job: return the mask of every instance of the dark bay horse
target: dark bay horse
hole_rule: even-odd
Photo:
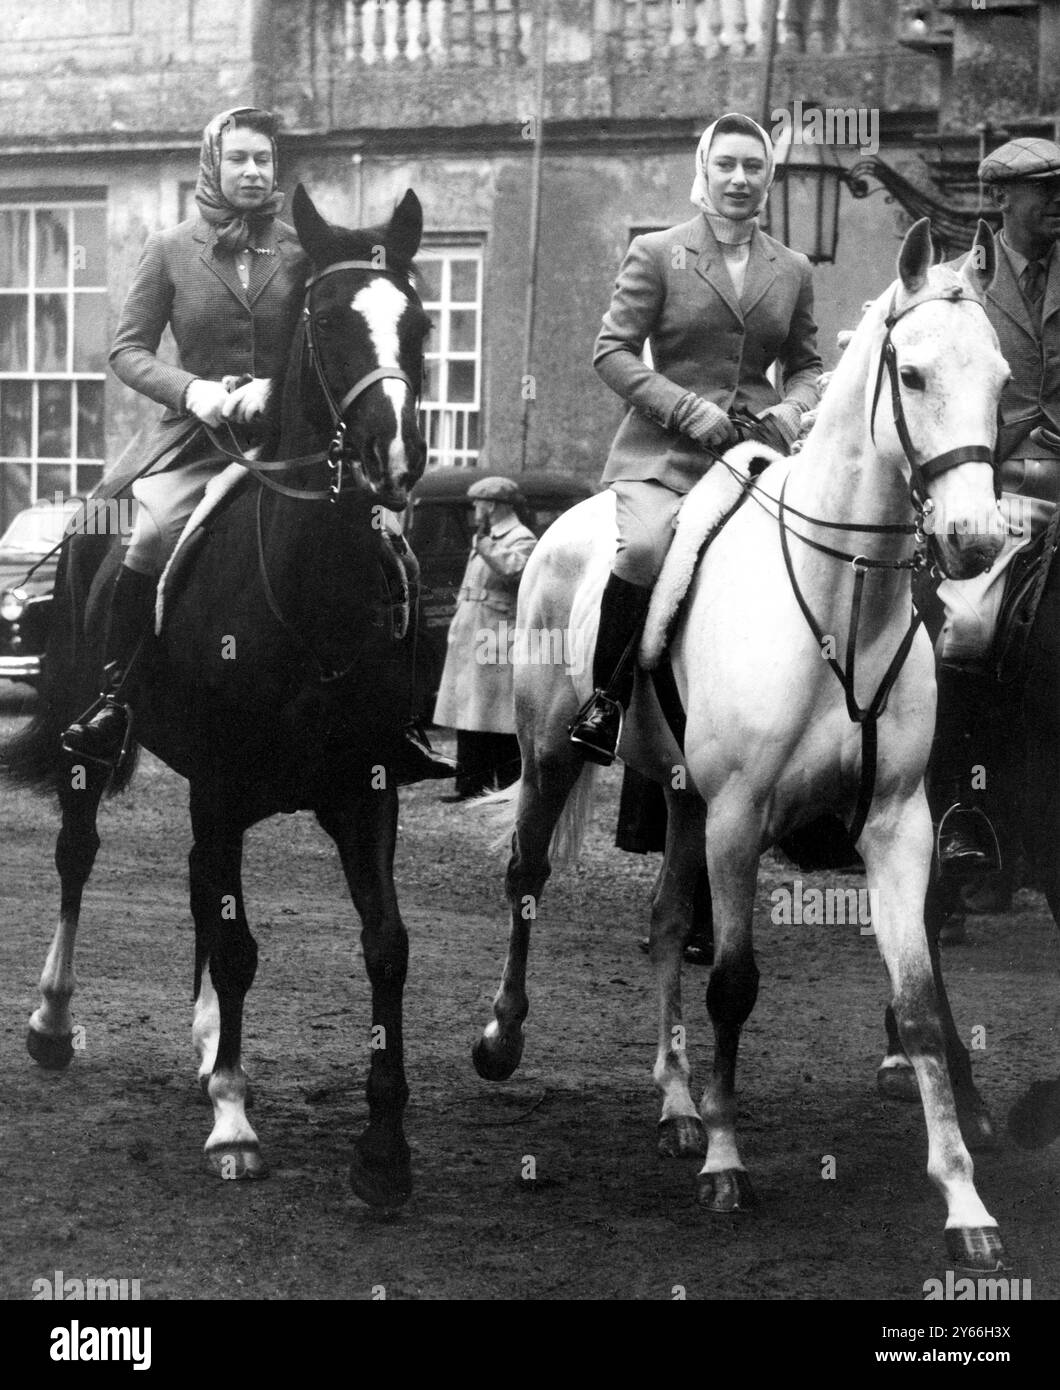
[[[981,703],[977,720],[982,725],[974,756],[987,770],[987,783],[1003,792],[990,806],[992,817],[1007,816],[1008,824],[997,821],[1006,858],[1015,859],[1021,850],[1027,862],[1030,882],[1044,893],[1055,922],[1060,926],[1060,563],[1054,554],[1019,660],[1004,672],[1004,682],[984,666],[976,687]],[[999,1144],[989,1109],[975,1086],[970,1057],[954,1021],[942,973],[937,937],[953,901],[952,889],[935,879],[927,897],[926,918],[946,1040],[947,1055],[964,1136],[970,1148],[991,1149]],[[1008,1119],[1009,1134],[1023,1147],[1040,1148],[1060,1137],[1060,1079],[1034,1082],[1013,1106]],[[892,1010],[886,1016],[887,1054],[879,1072],[880,1089],[892,1099],[919,1100],[919,1090],[898,1036]],[[1057,542],[1055,530],[1044,537],[1046,551]]]
[[[276,813],[310,809],[335,842],[362,926],[362,944],[372,991],[373,1046],[367,1089],[370,1122],[356,1142],[350,1173],[354,1193],[373,1206],[396,1207],[409,1197],[412,1175],[402,1119],[408,1095],[403,1063],[402,1000],[409,948],[392,881],[398,802],[392,769],[409,703],[407,643],[398,640],[387,577],[402,567],[385,535],[387,512],[401,509],[425,466],[426,446],[416,419],[428,320],[411,280],[422,230],[422,207],[409,190],[386,225],[352,232],[327,225],[300,186],[293,199],[293,221],[314,270],[292,326],[288,364],[276,408],[274,462],[239,489],[169,586],[161,635],[147,639],[131,692],[135,739],[190,782],[190,892],[196,939],[196,1039],[215,1122],[204,1149],[207,1169],[222,1178],[262,1176],[267,1170],[245,1110],[247,1083],[241,1064],[242,1011],[258,960],[240,889],[242,844],[247,828]],[[82,897],[99,844],[95,821],[109,772],[60,750],[60,732],[97,691],[106,597],[121,555],[115,538],[79,534],[65,548],[60,565],[46,682],[35,721],[5,751],[6,772],[15,780],[58,795],[62,818],[55,856],[62,887],[59,923],[41,980],[42,1002],[30,1020],[29,1052],[42,1067],[65,1067],[71,1059],[73,955]],[[127,753],[110,788],[119,790],[132,773]]]

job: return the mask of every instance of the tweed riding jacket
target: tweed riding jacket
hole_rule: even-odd
[[[619,272],[612,301],[595,346],[594,364],[601,378],[630,405],[614,439],[603,476],[603,482],[656,480],[679,492],[688,492],[712,462],[694,441],[670,427],[674,407],[690,390],[727,411],[737,406],[758,413],[781,399],[765,373],[775,360],[782,366],[784,397],[810,409],[817,401],[815,384],[823,369],[817,350],[810,262],[754,228],[743,291],[738,299],[718,242],[704,215],[683,224],[634,238]],[[646,365],[640,355],[649,340],[655,369]]]

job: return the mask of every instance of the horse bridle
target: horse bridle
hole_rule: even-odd
[[[933,508],[927,487],[944,472],[968,462],[986,462],[995,471],[995,496],[998,491],[999,472],[994,451],[984,445],[970,445],[960,446],[919,462],[907,425],[902,400],[897,354],[892,336],[895,325],[916,309],[927,303],[938,301],[971,303],[983,308],[980,300],[963,292],[960,286],[916,300],[901,311],[896,312],[897,285],[885,321],[886,331],[880,354],[870,416],[870,437],[875,444],[875,416],[880,399],[885,371],[889,379],[893,420],[904,455],[910,467],[910,499],[920,519]]]
[[[874,792],[878,750],[878,723],[943,575],[920,548],[908,559],[882,560],[850,554],[825,545],[797,531],[793,532],[805,545],[821,553],[850,563],[855,574],[848,631],[846,667],[828,652],[827,638],[799,586],[792,560],[785,514],[790,511],[801,519],[829,529],[863,533],[915,534],[919,546],[925,542],[924,518],[934,506],[926,488],[943,473],[966,462],[986,462],[993,468],[997,496],[999,473],[994,451],[983,445],[964,445],[918,462],[903,409],[896,349],[892,337],[893,326],[915,309],[931,301],[968,302],[983,307],[980,301],[955,286],[950,291],[923,297],[896,313],[897,286],[885,322],[886,331],[880,354],[870,416],[870,437],[875,444],[875,417],[881,395],[884,372],[889,378],[894,425],[910,470],[909,496],[917,517],[916,525],[837,523],[807,515],[785,504],[785,492],[790,473],[785,477],[778,496],[769,498],[776,504],[782,555],[793,594],[818,647],[843,689],[848,716],[862,731],[861,775],[849,835],[856,843],[867,818]],[[862,707],[855,695],[855,663],[864,582],[869,569],[909,570],[920,577],[921,585],[908,626],[870,702]],[[746,489],[765,509],[754,478]]]
[[[370,386],[383,379],[401,380],[415,396],[413,383],[404,371],[396,367],[377,367],[364,374],[337,400],[326,373],[314,335],[312,313],[312,290],[320,281],[333,274],[354,269],[400,279],[397,272],[370,261],[351,259],[333,263],[307,279],[302,313],[304,354],[316,377],[330,414],[333,432],[327,448],[308,455],[262,462],[248,457],[240,448],[229,424],[228,431],[232,445],[224,443],[212,427],[203,426],[214,447],[227,458],[242,465],[265,487],[295,500],[337,502],[341,494],[344,477],[349,476],[367,485],[361,460],[353,458],[348,439],[345,412]],[[267,475],[309,466],[326,461],[333,477],[325,490],[290,487],[271,478]]]

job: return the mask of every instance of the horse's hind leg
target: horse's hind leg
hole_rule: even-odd
[[[704,857],[705,805],[697,793],[667,790],[667,843],[659,884],[653,900],[650,935],[650,955],[654,966],[659,1002],[659,1035],[653,1078],[664,1097],[659,1127],[658,1150],[663,1157],[705,1156],[705,1143],[702,1124],[690,1091],[690,1074],[681,1006],[681,969],[683,948],[692,925],[694,896]]]
[[[241,880],[243,826],[218,813],[215,797],[192,784],[191,801],[194,844],[189,857],[191,904],[196,930],[196,987],[201,985],[202,972],[208,968],[217,999],[218,1027],[216,1052],[206,1088],[214,1111],[214,1125],[204,1147],[206,1171],[225,1179],[259,1178],[268,1175],[257,1136],[246,1117],[247,1081],[241,1063],[243,1004],[256,972],[258,949],[245,918]]]
[[[715,961],[705,997],[715,1033],[715,1053],[712,1078],[703,1094],[700,1111],[707,1136],[707,1158],[697,1180],[697,1200],[712,1211],[726,1213],[754,1206],[755,1197],[736,1145],[735,1069],[742,1026],[752,1011],[757,997],[759,974],[753,951],[752,920],[759,853],[760,828],[754,816],[737,808],[712,807],[708,820],[707,858],[715,916]]]
[[[1005,1257],[995,1221],[986,1210],[974,1186],[972,1161],[962,1138],[946,1061],[944,1036],[922,915],[930,861],[931,829],[926,800],[922,793],[899,802],[875,803],[858,845],[865,862],[877,941],[891,979],[894,1011],[901,1043],[916,1072],[929,1138],[928,1173],[947,1203],[947,1246],[952,1257],[971,1268],[993,1271]]]
[[[410,1151],[404,1134],[403,1119],[409,1093],[403,1061],[403,994],[408,962],[408,935],[400,914],[392,875],[397,831],[398,799],[395,789],[365,791],[353,805],[317,810],[318,821],[336,843],[353,901],[362,922],[361,942],[372,993],[372,1048],[367,1090],[370,1122],[356,1142],[349,1177],[354,1193],[370,1206],[390,1210],[407,1202],[412,1190]]]
[[[96,827],[98,807],[109,776],[108,769],[98,764],[70,759],[62,774],[59,793],[62,822],[56,844],[55,861],[61,884],[60,917],[41,977],[42,1002],[30,1017],[26,1046],[33,1060],[46,1069],[64,1069],[72,1059],[73,1047],[70,1002],[75,988],[74,951],[84,886],[90,875],[100,843]]]
[[[500,984],[493,1006],[494,1016],[473,1048],[473,1063],[478,1074],[486,1080],[503,1081],[512,1075],[520,1063],[524,1042],[523,1025],[529,1006],[525,981],[531,929],[543,887],[551,872],[549,854],[551,837],[570,794],[584,769],[584,779],[580,789],[589,802],[592,772],[577,754],[563,749],[545,757],[525,756],[519,796],[516,826],[512,836],[512,849],[504,884],[512,915],[509,944]],[[588,805],[573,808],[574,819],[588,815]]]

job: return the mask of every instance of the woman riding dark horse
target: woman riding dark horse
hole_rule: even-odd
[[[167,570],[161,630],[147,632],[128,684],[136,712],[135,740],[187,779],[194,844],[189,857],[191,910],[195,923],[195,1041],[215,1123],[205,1145],[206,1170],[221,1178],[255,1178],[268,1171],[246,1114],[247,1080],[241,1064],[243,1004],[256,972],[257,950],[244,907],[241,879],[242,840],[248,828],[275,813],[309,809],[335,843],[363,929],[361,939],[373,999],[367,1127],[355,1143],[349,1179],[360,1198],[384,1209],[404,1203],[412,1187],[409,1151],[402,1127],[408,1091],[404,1070],[402,1001],[409,947],[393,884],[404,712],[408,707],[407,625],[414,600],[407,583],[403,543],[384,522],[405,506],[428,455],[417,414],[428,320],[415,291],[413,261],[423,228],[420,204],[409,191],[387,225],[352,232],[329,226],[300,187],[293,200],[294,222],[309,262],[303,298],[267,366],[277,375],[264,422],[277,456],[264,462],[243,458],[239,484],[182,545]],[[33,723],[2,751],[8,776],[35,789],[57,793],[63,818],[54,856],[62,887],[59,921],[41,978],[41,1003],[31,1016],[27,1048],[41,1066],[61,1069],[72,1061],[74,951],[83,895],[98,849],[97,810],[105,790],[118,790],[131,772],[133,748],[114,766],[61,748],[60,733],[99,679],[105,599],[121,563],[117,538],[86,528],[63,545],[42,691]]]
[[[284,197],[277,189],[276,120],[268,111],[236,107],[213,117],[204,130],[195,195],[200,215],[148,239],[122,312],[109,361],[122,382],[167,408],[144,444],[137,441],[117,469],[136,478],[132,491],[140,504],[135,527],[114,586],[104,657],[104,685],[100,700],[64,732],[64,744],[71,753],[114,765],[129,733],[129,674],[152,614],[157,580],[208,483],[230,462],[206,431],[228,423],[252,426],[264,422],[274,381],[281,373],[293,315],[300,310],[307,263],[293,228],[278,219]],[[451,761],[438,757],[410,720],[398,781],[453,775]],[[170,327],[180,356],[175,366],[157,356],[165,327]],[[270,441],[264,440],[260,452],[267,457]]]

